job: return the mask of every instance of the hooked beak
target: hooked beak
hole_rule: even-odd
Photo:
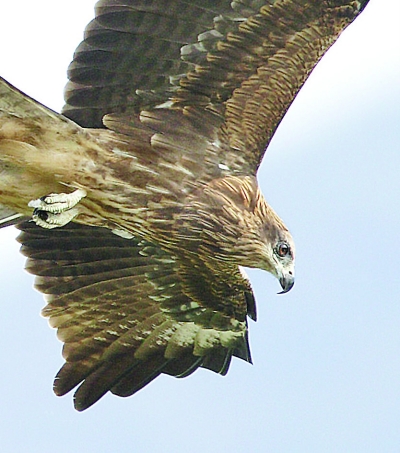
[[[283,291],[282,291],[277,294],[282,294],[286,293],[291,290],[294,285],[295,280],[293,275],[290,273],[291,274],[286,274],[279,278],[279,281]]]

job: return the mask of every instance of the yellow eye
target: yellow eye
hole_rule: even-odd
[[[290,248],[288,244],[284,243],[280,243],[277,248],[277,253],[280,257],[284,257],[290,254]]]

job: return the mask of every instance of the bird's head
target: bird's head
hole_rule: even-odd
[[[257,202],[253,213],[254,217],[253,222],[257,226],[255,230],[255,244],[258,250],[259,267],[269,272],[279,280],[282,290],[279,294],[285,293],[291,290],[294,285],[295,279],[295,247],[293,239],[288,229],[280,218],[268,204],[260,191],[258,189],[257,198]]]
[[[254,215],[253,221],[248,223],[248,227],[239,242],[238,249],[242,250],[241,254],[245,261],[243,265],[249,267],[263,269],[270,273],[277,278],[282,288],[281,294],[285,293],[291,290],[294,285],[295,279],[295,249],[294,242],[290,233],[279,217],[275,213],[267,204],[266,206],[268,210],[267,215],[261,215],[256,211]]]
[[[256,178],[247,176],[243,177],[229,176],[214,182],[212,189],[208,191],[209,197],[207,201],[208,206],[216,206],[216,215],[208,216],[207,223],[212,223],[213,227],[209,234],[212,239],[214,246],[218,244],[218,250],[222,251],[221,258],[233,260],[241,266],[263,269],[275,276],[279,281],[282,288],[282,294],[287,292],[294,286],[294,271],[295,251],[294,242],[290,233],[280,218],[268,204],[259,189]]]
[[[264,268],[272,274],[279,280],[282,290],[279,294],[285,293],[291,290],[294,284],[295,278],[295,249],[293,240],[289,232],[283,224],[281,220],[276,216],[279,221],[278,225],[276,220],[270,218],[261,233],[262,248],[262,252],[264,256]]]

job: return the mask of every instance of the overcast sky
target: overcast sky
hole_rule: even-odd
[[[60,343],[39,313],[44,301],[32,288],[33,277],[23,271],[24,259],[19,253],[13,228],[0,231],[1,256],[0,393],[0,448],[4,453],[25,452],[143,453],[254,452],[293,453],[302,452],[400,452],[400,85],[400,0],[371,0],[368,7],[323,59],[292,106],[268,150],[258,177],[267,199],[290,227],[297,245],[297,282],[292,292],[278,297],[279,285],[268,273],[257,271],[249,273],[258,302],[259,322],[250,322],[250,337],[254,366],[235,359],[226,378],[202,369],[183,381],[162,376],[132,398],[124,399],[109,395],[84,413],[74,411],[71,394],[59,399],[52,392],[52,380],[62,363]],[[71,0],[67,2],[22,0],[0,3],[1,76],[49,107],[60,111],[67,66],[89,20],[94,16],[92,0]]]

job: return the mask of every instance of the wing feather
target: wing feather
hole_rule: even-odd
[[[102,127],[102,117],[109,113],[114,113],[138,111],[144,106],[158,104],[166,101],[173,88],[170,83],[172,79],[188,71],[189,64],[180,59],[180,48],[188,43],[195,42],[198,35],[208,28],[212,28],[213,18],[218,14],[231,9],[226,0],[210,1],[191,1],[169,0],[166,8],[165,2],[155,1],[131,0],[127,1],[103,0],[96,4],[96,17],[86,28],[84,41],[77,49],[68,72],[70,81],[65,90],[66,105],[63,113],[81,125],[87,127]]]
[[[56,230],[45,230],[28,221],[17,226],[21,231],[18,241],[22,243],[22,252],[28,257],[27,270],[36,274],[35,286],[45,294],[47,304],[43,310],[44,316],[49,317],[51,326],[57,328],[57,335],[64,344],[63,353],[66,362],[56,376],[54,388],[57,395],[63,395],[79,385],[75,395],[75,407],[83,411],[109,391],[121,396],[131,395],[162,373],[182,377],[188,375],[201,366],[222,374],[227,372],[232,354],[250,362],[246,321],[248,290],[241,295],[241,303],[236,300],[232,301],[236,309],[229,303],[229,290],[223,300],[204,292],[210,283],[193,276],[193,270],[184,268],[181,260],[153,244],[137,238],[128,240],[112,234],[109,230],[72,224]]]
[[[193,196],[193,205],[181,219],[214,213],[213,206],[197,206],[194,194],[206,183],[231,174],[252,179],[268,144],[284,114],[318,61],[343,30],[367,4],[368,0],[168,0],[102,0],[97,3],[96,18],[87,28],[84,41],[78,48],[70,67],[64,114],[84,127],[112,129],[87,131],[87,136],[110,142],[111,154],[110,165],[104,165],[104,180],[117,181],[118,188],[127,187],[136,196],[119,209],[123,194],[114,203],[118,212],[117,225],[124,224],[146,206],[146,222],[159,224],[158,237],[124,239],[105,229],[70,224],[63,228],[49,231],[28,222],[20,223],[22,251],[28,258],[27,269],[36,275],[36,286],[45,296],[47,304],[43,311],[63,342],[63,355],[66,361],[56,376],[54,390],[60,396],[79,386],[75,394],[76,409],[84,410],[109,391],[121,396],[131,395],[162,373],[184,378],[200,366],[222,374],[227,373],[232,355],[251,362],[247,330],[247,316],[256,319],[255,301],[250,285],[233,264],[221,262],[200,247],[192,251],[189,237],[184,237],[189,248],[175,246],[167,249],[178,210]],[[68,141],[82,129],[27,97],[0,79],[0,91],[5,95],[1,104],[9,114],[19,117],[47,119],[59,140],[60,125],[65,128]],[[26,213],[25,193],[17,203],[0,205],[0,218],[5,224],[14,223],[14,212]],[[221,234],[204,220],[200,225],[205,236]],[[236,230],[226,221],[221,230],[234,236]],[[192,221],[190,233],[194,238],[200,227]],[[225,196],[216,183],[216,200]],[[13,181],[19,184],[19,172],[13,171]],[[26,145],[19,153],[25,155],[30,151]],[[90,203],[90,196],[81,204]]]
[[[193,107],[203,113],[207,110],[215,112],[212,122],[215,127],[205,135],[197,133],[192,143],[208,140],[206,151],[207,159],[228,166],[227,173],[255,174],[268,144],[283,117],[310,73],[327,50],[367,4],[369,0],[297,0],[187,1],[176,0],[168,1],[168,9],[162,0],[147,2],[142,0],[118,1],[104,0],[98,3],[96,17],[87,29],[84,42],[77,50],[69,71],[70,82],[67,86],[64,114],[80,124],[89,127],[103,127],[102,118],[108,114],[126,114],[112,125],[120,131],[126,130],[123,125],[133,113],[161,106],[170,109]],[[173,142],[190,154],[189,143],[179,141],[179,135],[176,131],[161,137],[167,148],[171,149]],[[178,130],[185,130],[185,123],[181,118],[178,122]],[[153,116],[163,116],[157,109]],[[209,167],[202,171],[211,174]]]

